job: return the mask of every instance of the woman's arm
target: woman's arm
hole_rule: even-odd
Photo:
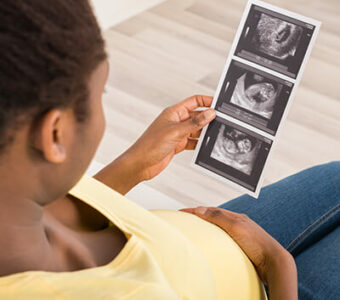
[[[200,207],[196,208],[181,209],[182,211],[194,214],[209,222],[218,226],[228,233],[233,239],[243,250],[253,263],[261,280],[269,287],[269,298],[275,300],[298,300],[297,277],[297,273],[294,259],[289,252],[284,249],[281,245],[262,228],[245,215],[236,213],[219,208],[213,207]]]
[[[204,111],[194,111],[198,108],[207,107],[211,105],[213,98],[206,96],[194,96],[165,109],[134,144],[128,150],[93,177],[101,181],[120,193],[125,194],[136,185],[143,181],[152,179],[165,169],[175,155],[185,150],[194,150],[197,144],[197,139],[200,135],[202,128],[214,119],[216,116],[214,109],[208,109]]]
[[[184,150],[194,149],[202,128],[215,118],[215,111],[210,109],[202,112],[195,111],[196,108],[203,107],[209,107],[212,102],[212,97],[202,96],[194,96],[179,103],[165,109],[137,141],[125,152],[93,177],[120,193],[125,194],[136,185],[142,181],[151,179],[164,170],[170,162],[174,155]],[[96,210],[70,195],[67,195],[60,200],[49,205],[49,209],[56,218],[63,223],[73,228],[80,223],[84,227],[94,230],[99,230],[107,227],[108,223],[107,219]],[[77,218],[78,222],[73,221]]]
[[[132,152],[126,151],[116,159],[101,170],[93,177],[100,181],[113,189],[123,195],[124,195],[135,186],[140,182],[144,181],[142,172],[139,160],[141,160]]]
[[[273,260],[270,264],[269,270],[267,271],[266,280],[269,291],[269,299],[298,299],[297,274],[296,266],[294,259],[290,254],[286,252],[282,252],[281,254],[272,254]]]

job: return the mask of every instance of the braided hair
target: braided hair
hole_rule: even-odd
[[[40,117],[53,108],[66,108],[73,107],[77,122],[84,122],[89,114],[87,100],[89,92],[87,86],[88,78],[99,63],[106,59],[105,44],[98,24],[88,0],[0,0],[0,153],[14,140],[15,132],[21,125]]]

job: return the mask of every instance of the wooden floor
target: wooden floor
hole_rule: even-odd
[[[107,120],[107,131],[95,159],[102,163],[108,163],[132,144],[164,107],[171,105],[193,94],[214,94],[245,5],[246,0],[169,0],[105,32],[110,58],[111,72],[104,100]],[[323,25],[287,119],[281,131],[281,135],[270,161],[265,176],[265,184],[271,183],[296,172],[313,165],[340,159],[340,17],[340,0],[268,0],[273,4],[322,21]],[[217,205],[238,196],[240,192],[205,175],[189,167],[193,152],[185,152],[177,156],[167,170],[158,177],[147,183],[154,188],[189,206],[206,205]]]

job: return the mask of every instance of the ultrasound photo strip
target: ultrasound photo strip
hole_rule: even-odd
[[[217,112],[218,118],[203,130],[198,142],[192,162],[192,166],[214,177],[230,183],[235,186],[253,196],[258,197],[263,180],[263,174],[273,148],[278,138],[281,126],[286,117],[321,25],[319,21],[314,20],[257,0],[250,0],[247,4],[228,57],[212,105]],[[263,159],[251,162],[249,153]],[[257,149],[260,140],[265,147]],[[222,126],[223,120],[229,123]],[[211,144],[215,137],[214,148]]]

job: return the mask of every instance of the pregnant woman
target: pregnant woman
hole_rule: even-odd
[[[257,201],[248,196],[243,196],[217,207],[203,207],[174,211],[161,210],[147,211],[122,196],[140,182],[154,177],[164,170],[177,153],[195,148],[201,129],[215,118],[212,108],[199,113],[195,108],[211,106],[212,98],[203,96],[192,97],[165,109],[132,147],[92,178],[84,175],[103,135],[105,123],[101,98],[109,71],[103,40],[98,25],[87,0],[22,1],[18,0],[5,0],[0,2],[0,267],[0,299],[128,299],[163,300],[266,299],[298,299],[298,290],[300,299],[337,299],[340,294],[339,272],[340,266],[339,194],[340,180],[340,164],[336,162],[309,169],[265,188]],[[118,110],[120,101],[116,100]]]

